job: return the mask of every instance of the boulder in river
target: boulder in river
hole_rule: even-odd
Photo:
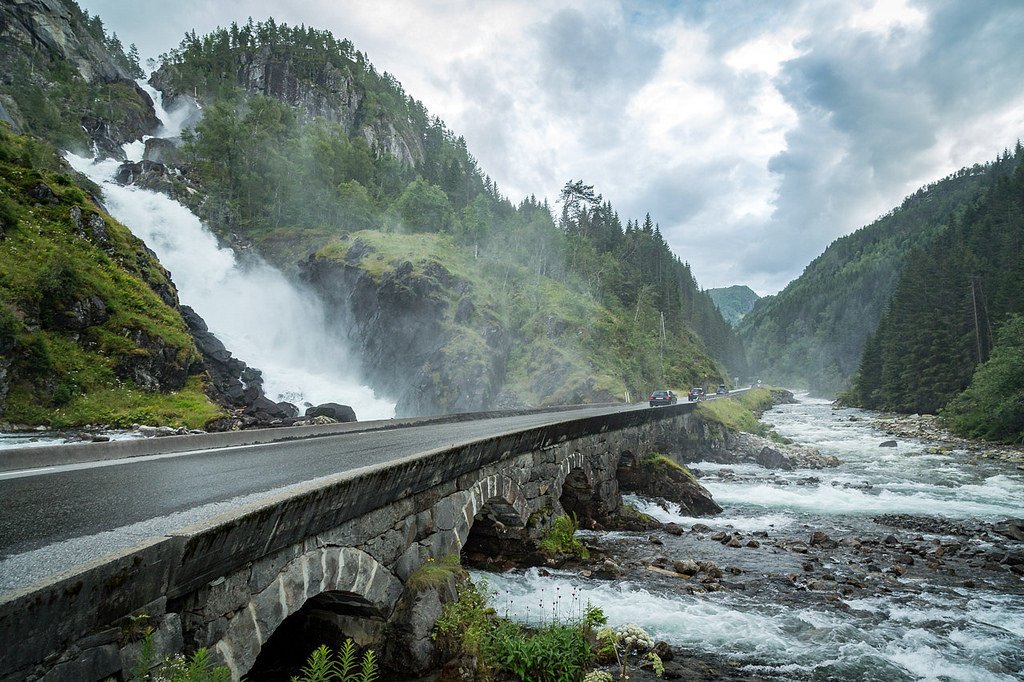
[[[355,413],[352,407],[335,403],[326,403],[306,409],[305,418],[311,418],[319,416],[326,416],[340,423],[357,421]]]
[[[888,440],[879,444],[879,447],[893,448],[897,447],[897,440]]]
[[[711,493],[701,485],[689,470],[666,456],[654,453],[642,457],[624,455],[618,467],[617,476],[622,490],[663,498],[679,505],[683,514],[702,516],[718,514],[723,510],[712,498]]]

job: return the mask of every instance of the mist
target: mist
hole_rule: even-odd
[[[119,164],[116,160],[97,161],[68,153],[66,157],[74,168],[102,186],[108,211],[148,245],[171,273],[182,303],[190,306],[205,319],[209,328],[237,358],[263,372],[264,390],[269,398],[299,405],[335,402],[351,405],[360,420],[394,417],[394,402],[380,397],[358,379],[355,360],[344,341],[344,331],[331,321],[320,299],[314,293],[287,279],[282,273],[254,255],[240,259],[232,250],[225,248],[190,210],[165,195],[144,189],[117,185],[111,179]]]

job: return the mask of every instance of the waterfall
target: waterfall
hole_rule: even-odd
[[[102,187],[107,208],[111,215],[142,239],[171,273],[182,303],[193,307],[234,356],[263,372],[265,394],[274,401],[286,400],[297,405],[336,402],[351,405],[360,420],[393,418],[395,403],[381,398],[358,380],[352,355],[346,346],[343,331],[331,323],[319,296],[285,277],[281,272],[255,256],[240,260],[232,250],[220,246],[216,237],[187,207],[160,193],[136,187],[119,186],[112,180],[120,163],[114,160],[99,161],[66,153],[68,163]],[[159,103],[156,109],[163,125],[158,134],[176,137],[186,116],[179,111],[168,114]],[[124,145],[130,159],[141,159],[144,141]],[[157,103],[160,94],[145,84]]]

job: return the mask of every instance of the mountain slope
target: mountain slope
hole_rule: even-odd
[[[707,295],[699,290],[687,266],[669,251],[651,217],[623,227],[610,205],[581,181],[567,184],[557,225],[547,204],[530,197],[514,206],[477,167],[465,144],[386,74],[382,75],[350,44],[326,32],[268,22],[220,29],[207,36],[188,35],[151,80],[170,99],[196,95],[205,115],[186,139],[179,156],[187,186],[173,189],[225,238],[240,246],[251,245],[286,271],[301,274],[349,321],[368,379],[398,398],[400,414],[477,409],[499,405],[601,400],[644,393],[655,386],[718,382],[724,373],[708,353],[733,367],[745,361],[740,344]],[[517,363],[517,353],[530,344],[551,350],[541,361]],[[358,304],[362,298],[395,303],[386,314]],[[487,319],[485,333],[474,315],[454,313],[472,308]],[[577,335],[602,342],[577,344],[564,329]],[[413,343],[414,352],[401,353],[403,339]],[[407,329],[430,329],[410,340]],[[372,258],[351,249],[373,248]]]
[[[969,385],[976,366],[991,357],[996,337],[1011,315],[1024,313],[1024,166],[1024,150],[1018,145],[1015,156],[1006,155],[996,163],[1009,174],[998,174],[942,235],[910,254],[876,334],[867,341],[859,372],[846,399],[866,407],[907,412],[937,412]]]
[[[90,186],[81,186],[53,151],[31,138],[13,135],[0,124],[0,416],[15,423],[63,426],[97,423],[128,425],[135,423],[173,423],[200,426],[221,412],[203,395],[202,361],[179,312],[175,289],[154,256],[128,230],[105,214],[89,197]]]
[[[121,144],[138,139],[158,126],[151,101],[132,79],[143,76],[135,55],[129,57],[115,35],[108,36],[99,17],[89,15],[69,0],[21,0],[0,3],[0,94],[0,106],[15,130],[42,138],[59,148],[84,153],[94,147],[109,156],[124,159]]]
[[[760,297],[747,286],[735,285],[730,287],[709,289],[705,292],[710,296],[726,321],[735,328],[745,315],[751,311]]]
[[[858,366],[866,338],[873,333],[885,309],[909,252],[939,236],[987,182],[1006,171],[999,163],[967,168],[917,191],[887,215],[849,235],[837,239],[779,294],[762,298],[737,328],[744,342],[753,372],[766,381],[796,388],[806,388],[823,395],[835,395],[844,388]]]
[[[569,184],[562,219],[556,221],[548,204],[531,198],[513,205],[477,166],[466,145],[387,74],[381,74],[348,42],[318,30],[267,21],[221,28],[204,37],[189,33],[150,80],[163,94],[165,107],[187,106],[202,117],[178,139],[148,139],[144,162],[122,166],[121,181],[167,192],[191,207],[227,242],[242,250],[252,247],[287,272],[318,285],[318,295],[335,303],[333,315],[353,315],[350,326],[370,379],[398,397],[403,414],[487,408],[493,406],[605,400],[645,393],[655,387],[719,382],[724,373],[720,361],[737,368],[744,360],[740,343],[681,259],[670,252],[651,218],[622,225],[611,206],[580,181]],[[5,109],[18,127],[53,142],[124,159],[120,144],[157,129],[149,96],[129,80],[137,66],[97,19],[81,11],[69,0],[28,0],[5,12],[3,58],[25,78],[0,87]],[[42,27],[59,25],[61,38],[35,47]],[[356,305],[360,297],[395,303],[387,312]],[[421,323],[433,333],[409,337],[407,330]],[[102,51],[112,66],[81,57]],[[372,247],[373,254],[352,253],[355,243]]]

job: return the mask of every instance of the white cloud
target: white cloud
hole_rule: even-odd
[[[324,28],[350,40],[465,139],[482,166],[514,200],[529,193],[554,199],[565,180],[583,178],[611,201],[624,219],[650,213],[675,251],[690,264],[703,287],[745,283],[765,294],[781,288],[831,241],[882,214],[919,186],[966,165],[989,160],[1024,132],[1024,98],[1018,86],[1024,63],[1019,37],[1024,34],[1024,5],[1016,1],[800,0],[768,4],[744,0],[643,4],[626,0],[565,0],[558,2],[413,0],[273,2],[269,0],[82,1],[127,43],[136,42],[145,56],[168,50],[192,27],[199,33],[250,16]]]

